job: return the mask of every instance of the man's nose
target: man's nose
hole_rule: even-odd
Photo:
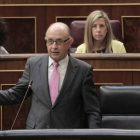
[[[57,48],[57,43],[54,41],[52,45],[53,48]]]

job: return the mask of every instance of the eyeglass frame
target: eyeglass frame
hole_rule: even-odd
[[[68,38],[64,40],[62,39],[58,39],[54,41],[55,40],[49,39],[45,39],[47,45],[47,42],[49,40],[53,41],[53,43],[52,44],[48,44],[49,45],[53,45],[55,41],[57,45],[62,45],[71,38],[69,36]],[[58,44],[58,42],[56,42],[61,40],[62,42],[61,43],[63,44]]]

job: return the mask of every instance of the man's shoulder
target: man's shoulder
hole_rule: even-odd
[[[48,56],[47,54],[41,54],[43,55],[38,55],[30,57],[29,59],[32,60],[36,60],[44,58]]]
[[[83,67],[87,68],[88,66],[88,68],[92,66],[82,60],[75,58],[71,56],[71,58],[75,64],[81,67]]]
[[[36,62],[42,60],[43,59],[47,59],[48,55],[46,54],[42,54],[44,55],[40,55],[34,56],[29,58],[28,61],[32,62]]]

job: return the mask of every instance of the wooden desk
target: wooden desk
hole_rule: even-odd
[[[140,83],[140,54],[93,54],[89,54],[83,55],[85,54],[81,54],[79,55],[75,55],[73,56],[84,61],[92,65],[94,69],[93,68],[94,74],[94,81],[96,85],[135,85],[139,85]]]
[[[97,88],[102,85],[140,85],[140,54],[70,54],[74,57],[84,61],[90,64],[94,67],[93,72],[94,70],[94,74],[93,78]],[[27,58],[38,55],[45,55],[43,54],[10,54],[8,55],[0,55],[0,81],[1,89],[7,89],[14,85],[22,75]],[[10,129],[13,122],[16,114],[19,107],[19,105],[15,105],[11,106],[5,106],[1,107],[1,113],[0,120],[1,130],[5,130]],[[29,101],[28,99],[27,101],[25,101],[21,111],[16,122],[14,129],[20,129],[25,128],[25,123],[28,111],[28,107]]]
[[[114,84],[131,85],[135,85],[140,84],[140,77],[139,73],[140,69],[140,54],[70,54],[74,57],[84,61],[92,65],[94,69],[94,80],[96,84]],[[1,55],[0,58],[0,77],[2,73],[4,78],[0,80],[0,84],[15,84],[20,76],[21,76],[26,62],[27,58],[38,55],[44,55],[42,54],[11,54],[7,55]],[[12,79],[8,79],[6,78],[10,76],[10,73],[14,74]]]

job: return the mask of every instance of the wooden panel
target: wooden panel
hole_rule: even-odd
[[[1,106],[1,130],[7,130],[11,129],[12,126],[12,129],[25,129],[26,127],[26,121],[28,113],[30,98],[29,98],[27,99],[23,102],[23,103],[18,115],[17,114],[18,110],[19,110],[21,104],[14,105],[8,106],[10,105]],[[9,85],[4,85],[3,83],[2,88],[2,90],[8,89],[9,88],[13,86],[14,85],[7,84]],[[15,116],[17,115],[17,117]],[[16,121],[15,119],[16,117]]]
[[[92,11],[96,10],[101,9],[108,13],[109,18],[112,19],[119,20],[121,23],[121,16],[139,16],[140,10],[140,3],[134,3],[139,1],[135,0],[136,1],[128,0],[123,3],[122,4],[120,0],[116,0],[117,4],[113,4],[116,2],[114,1],[109,2],[109,0],[103,1],[94,1],[94,3],[89,0],[85,1],[69,1],[71,0],[64,2],[63,0],[58,2],[59,1],[52,0],[54,1],[30,1],[31,3],[30,2],[25,0],[24,2],[22,1],[20,2],[15,0],[15,1],[11,2],[7,0],[3,3],[8,3],[4,5],[0,5],[0,13],[1,17],[25,17],[23,18],[30,17],[35,17],[36,19],[36,31],[37,33],[35,42],[36,42],[36,52],[39,53],[46,53],[47,49],[45,44],[44,37],[46,30],[49,26],[51,23],[56,22],[56,18],[61,16],[66,17],[76,16],[81,17],[79,16],[85,17],[89,15]],[[67,23],[69,26],[70,22],[67,18],[65,20],[61,18],[59,21]],[[127,51],[132,53],[136,51],[132,49],[134,46],[133,45],[131,51],[128,50],[128,47],[125,47]],[[14,44],[18,40],[14,40],[12,35],[10,35],[11,40],[13,40]],[[16,2],[20,5],[8,5],[9,2],[10,3],[16,3]],[[14,50],[11,49],[9,45],[7,49],[11,50],[10,54],[11,52],[12,54]],[[32,50],[29,49],[35,48],[35,46],[34,46],[28,49],[32,54]],[[63,4],[70,3],[66,5],[61,4],[57,6],[57,3],[65,3]],[[16,48],[20,48],[20,47],[19,43]],[[40,5],[36,3],[44,3]],[[52,3],[52,5],[46,5],[50,3]],[[27,49],[23,50],[22,48],[22,51],[27,51]],[[19,3],[23,3],[26,5],[20,4],[19,4]],[[3,2],[3,1],[0,1],[2,4]],[[129,2],[134,2],[132,3],[127,3]],[[27,37],[29,37],[27,33]],[[138,53],[139,51],[140,49],[138,49]],[[19,41],[21,41],[20,38]],[[73,4],[76,3],[78,4]],[[84,4],[79,4],[82,3]]]
[[[131,70],[130,72],[122,71],[95,71],[94,74],[93,78],[96,84],[97,83],[103,83],[105,84],[106,82],[106,85],[111,85],[116,83],[116,85],[119,85],[117,84],[122,83],[122,85],[132,85],[132,75],[133,77]]]
[[[104,71],[100,71],[96,70],[98,71],[94,71],[93,81],[95,82],[95,85],[97,92],[98,93],[100,86],[105,85],[132,85],[132,81],[133,73],[132,71],[127,72],[123,71],[112,71],[110,70],[106,71],[102,70]]]
[[[86,20],[87,17],[81,16],[77,17],[79,16],[75,17],[77,16],[59,16],[57,17],[56,18],[56,22],[62,22],[66,24],[70,27],[70,23],[75,20]]]
[[[5,71],[0,71],[0,77],[1,77],[0,81],[0,85],[3,84],[16,84],[17,83],[19,79],[22,75],[23,72],[21,71],[17,72],[19,71],[14,71],[16,72],[13,71],[9,72],[11,71],[7,72],[6,71],[4,72]]]
[[[27,53],[36,53],[36,41],[35,43],[36,37],[36,21],[35,17],[9,17],[6,18],[2,17],[4,18],[6,23],[7,23],[8,29],[7,39],[4,44],[4,46],[6,49],[10,54]]]
[[[0,108],[1,111],[0,112],[1,116],[0,114],[1,119],[0,117],[0,122],[1,130],[4,129],[10,129],[11,125],[12,127],[12,123],[14,120],[14,118],[16,114],[19,107],[19,105],[15,105],[13,106],[4,106]],[[0,71],[0,75],[1,79],[0,81],[1,89],[2,90],[9,88],[17,83],[18,79],[22,76],[22,72],[18,71],[20,72],[15,72],[17,71],[13,72],[14,71],[8,72],[4,71]],[[24,116],[23,114],[24,114],[25,110],[24,108],[24,110],[22,109],[21,113],[23,116],[22,115],[22,118],[20,114],[20,120],[21,119],[25,118],[26,120],[25,114]],[[18,128],[18,124],[23,124],[21,122],[17,124],[15,124],[15,128]],[[23,121],[24,127],[25,125],[25,121]],[[19,119],[16,121],[19,122]],[[22,125],[20,125],[21,128]],[[7,85],[8,84],[10,85]],[[26,104],[27,106],[27,103]]]
[[[99,9],[101,9],[107,12],[108,13],[110,13],[109,16],[110,17],[111,17],[111,11],[112,7],[110,6],[49,6],[51,7],[47,7],[47,13],[46,13],[49,18],[50,22],[55,22],[55,18],[61,16],[83,16],[83,17],[87,16],[93,11]],[[49,24],[48,22],[47,24]],[[64,11],[66,12],[63,12]]]
[[[140,22],[140,16],[122,16],[122,27],[123,25],[122,31],[123,29],[124,44],[127,51],[128,52],[132,52],[139,53],[140,51],[140,46],[139,48],[140,44],[140,26],[139,28]]]
[[[32,17],[36,18],[36,30],[35,30],[37,34],[36,36],[36,40],[34,41],[33,39],[29,37],[28,33],[24,35],[30,40],[31,39],[31,42],[34,42],[33,46],[30,47],[32,48],[25,48],[29,45],[24,45],[25,49],[26,50],[22,50],[27,52],[27,51],[34,48],[35,49],[36,47],[36,52],[39,53],[46,53],[47,51],[47,50],[44,38],[46,30],[46,15],[44,14],[46,9],[46,7],[27,7],[29,6],[25,7],[19,6],[20,7],[16,7],[11,6],[13,7],[5,6],[7,7],[0,6],[0,13],[1,17],[7,17],[5,18],[16,17],[24,17],[22,18]],[[13,35],[9,34],[9,37],[13,42],[14,43],[18,41],[20,41],[21,43],[22,38],[17,38],[16,41],[13,37]],[[32,28],[34,28],[35,24],[34,26],[33,24],[31,30],[30,28],[25,32],[24,30],[25,34],[27,31],[31,32]],[[19,47],[20,49],[20,45],[18,44],[19,45],[15,46],[17,49],[17,51]],[[7,49],[11,50],[10,46],[7,46]],[[23,24],[27,24],[23,22],[23,23],[21,23],[21,28]],[[28,27],[28,23],[27,25],[26,29]],[[17,35],[18,37],[18,34],[15,34],[15,36]],[[27,53],[32,53],[31,51]],[[16,32],[16,28],[15,26],[15,30]],[[27,40],[26,43],[28,43]],[[11,52],[9,53],[14,53],[12,52]],[[13,49],[12,51],[14,51]],[[10,30],[9,31],[10,33]],[[35,50],[34,51],[35,53]]]
[[[138,70],[137,72],[133,72],[133,80],[132,78],[133,82],[133,85],[140,85],[140,72]]]
[[[50,17],[47,17],[45,13],[47,12],[45,12],[47,8],[48,7],[40,6],[35,7],[33,6],[26,6],[24,7],[20,7],[22,10],[21,15],[24,17],[28,16],[32,16],[36,17],[36,28],[37,36],[36,34],[37,41],[36,39],[37,47],[37,53],[46,53],[47,51],[45,40],[44,38],[47,27],[46,26],[46,22],[49,22],[45,20]]]

